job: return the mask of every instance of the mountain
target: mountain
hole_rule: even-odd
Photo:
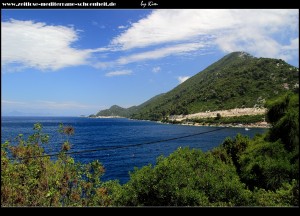
[[[289,90],[299,91],[299,69],[286,63],[286,62],[280,59],[262,58],[256,58],[244,52],[234,52],[225,56],[221,59],[195,75],[176,87],[172,90],[166,93],[153,98],[139,106],[131,107],[125,110],[129,111],[127,117],[137,119],[160,120],[170,115],[183,114],[189,114],[206,111],[210,111],[248,107],[256,107],[263,106],[265,101],[275,97]],[[120,109],[121,114],[125,111]]]
[[[129,117],[130,115],[129,109],[123,108],[117,105],[114,105],[112,106],[108,109],[100,111],[95,115],[97,116],[116,116]]]
[[[125,117],[129,118],[130,117],[136,112],[145,106],[146,106],[157,99],[158,98],[164,95],[164,93],[163,93],[156,96],[155,96],[142,104],[138,106],[134,106],[127,108],[123,108],[117,105],[114,105],[112,106],[108,109],[102,110],[97,113],[96,116],[118,116]]]

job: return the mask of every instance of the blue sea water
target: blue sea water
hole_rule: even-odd
[[[215,130],[217,127],[201,127],[163,124],[149,121],[141,121],[117,118],[115,119],[108,119],[73,117],[2,117],[1,124],[1,144],[6,140],[13,140],[18,134],[22,134],[26,137],[33,133],[33,125],[38,122],[43,125],[43,132],[50,135],[50,142],[45,147],[47,153],[56,153],[60,150],[62,142],[67,139],[58,133],[58,128],[60,123],[67,125],[73,126],[75,130],[75,134],[69,138],[72,145],[71,151],[75,151],[90,150],[98,148],[115,147],[147,143],[162,140]],[[237,133],[252,137],[258,133],[263,133],[266,129],[252,128],[247,131],[243,128],[226,128],[222,130],[170,141],[152,144],[138,145],[133,147],[104,150],[73,155],[76,161],[86,163],[95,160],[99,160],[104,166],[106,171],[101,180],[119,180],[122,184],[127,182],[129,178],[129,171],[133,171],[135,167],[141,167],[150,163],[154,165],[158,156],[162,155],[167,156],[178,148],[187,146],[191,148],[201,149],[203,151],[207,151],[221,144],[226,137],[235,137]]]

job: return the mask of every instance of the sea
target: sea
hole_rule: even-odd
[[[134,120],[123,118],[96,118],[74,117],[15,117],[1,116],[1,144],[7,140],[13,142],[14,138],[19,134],[23,134],[25,139],[33,133],[33,125],[40,122],[43,126],[42,132],[50,135],[49,143],[44,145],[47,154],[54,154],[60,151],[62,143],[68,138],[58,132],[60,122],[67,126],[72,126],[75,131],[74,135],[69,137],[71,148],[70,152],[82,152],[77,154],[72,155],[76,162],[87,163],[97,160],[102,163],[105,169],[105,173],[102,177],[102,181],[113,180],[117,180],[122,184],[126,183],[129,179],[129,172],[133,172],[135,167],[140,168],[149,164],[155,165],[157,157],[162,156],[168,156],[177,149],[186,147],[200,149],[205,152],[214,148],[220,145],[226,137],[234,138],[238,133],[249,136],[251,138],[258,134],[264,133],[267,129],[259,128],[252,128],[248,130],[244,128],[228,128],[164,124],[157,122]]]

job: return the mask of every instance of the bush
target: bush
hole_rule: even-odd
[[[254,192],[255,201],[257,206],[276,206],[278,207],[283,206],[281,207],[288,206],[298,206],[299,204],[299,184],[300,183],[293,179],[292,183],[284,183],[282,187],[275,191],[267,191],[264,189],[260,189],[256,188]]]
[[[244,153],[240,158],[241,170],[241,179],[252,189],[256,187],[274,191],[281,187],[284,182],[290,182],[295,174],[290,161],[291,154],[290,154],[285,150],[284,145],[280,142],[271,143],[261,140],[254,143],[250,143],[252,144]]]
[[[159,157],[156,167],[149,165],[135,171],[131,174],[129,182],[121,187],[117,187],[111,194],[117,193],[114,201],[114,205],[129,206],[232,206],[249,205],[251,194],[240,181],[233,165],[224,163],[212,155],[203,153],[199,150],[191,150],[187,148],[182,149],[180,148],[166,158]]]
[[[63,147],[56,160],[51,160],[50,157],[45,155],[43,145],[47,143],[49,136],[42,133],[42,124],[34,124],[35,133],[25,140],[21,134],[17,139],[16,146],[8,141],[1,145],[1,206],[99,206],[108,205],[110,202],[107,195],[107,190],[99,179],[104,172],[103,166],[97,161],[84,165],[79,163],[75,163],[73,159],[65,153],[70,149],[70,144],[68,140],[64,142]],[[71,126],[66,127],[61,126],[62,132],[68,136],[74,134],[74,130]]]
[[[271,141],[275,141],[279,139],[284,143],[285,147],[288,151],[292,151],[299,146],[299,98],[297,94],[288,94],[280,98],[273,102],[269,103],[269,110],[267,114],[267,118],[273,126],[270,130],[268,134],[267,140]]]
[[[270,123],[272,123],[272,127],[266,134],[251,141],[248,147],[240,157],[239,162],[241,169],[240,175],[243,182],[244,182],[252,189],[256,187],[268,190],[276,191],[286,183],[291,183],[295,179],[299,179],[299,117],[299,99],[297,94],[291,94],[289,93],[268,104],[269,110],[267,114],[267,118]]]
[[[227,153],[231,158],[236,168],[238,173],[240,173],[240,168],[239,159],[241,155],[246,149],[248,147],[250,140],[249,138],[240,134],[238,134],[233,141],[231,138],[226,138],[222,145],[224,149],[225,149]]]

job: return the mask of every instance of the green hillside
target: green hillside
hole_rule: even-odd
[[[215,110],[259,106],[263,105],[264,101],[282,93],[297,86],[298,82],[299,73],[298,69],[288,64],[282,60],[263,58],[255,58],[246,53],[240,52],[234,52],[224,57],[204,70],[189,79],[149,105],[145,106],[132,116],[132,118],[158,120],[168,115],[179,114],[187,114],[210,110]]]
[[[108,109],[102,110],[97,113],[96,116],[118,116],[125,117],[129,118],[130,117],[136,112],[138,112],[138,110],[151,103],[160,97],[164,95],[164,93],[162,94],[160,94],[150,99],[142,104],[138,106],[134,106],[127,108],[123,108],[117,105],[114,105],[112,106]]]
[[[299,69],[286,63],[286,62],[280,59],[258,58],[252,56],[244,52],[232,52],[216,62],[167,93],[153,98],[140,106],[128,108],[129,114],[125,116],[136,119],[161,120],[171,115],[182,114],[190,114],[210,110],[210,111],[237,108],[263,106],[265,101],[273,98],[284,93],[289,90],[299,91]],[[102,114],[105,112],[109,113],[109,109],[98,113],[97,115]]]
[[[129,109],[123,108],[117,105],[114,105],[112,106],[108,109],[102,110],[97,113],[96,116],[117,116],[126,117],[130,117],[130,115],[133,114],[129,111],[132,109],[132,110],[137,106],[131,107],[131,109]]]

